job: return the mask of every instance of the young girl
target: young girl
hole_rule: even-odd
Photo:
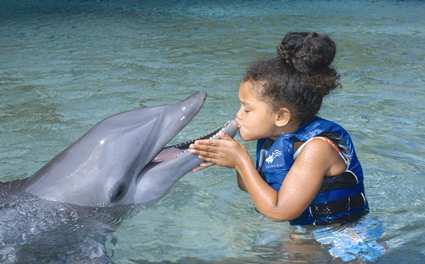
[[[327,35],[315,33],[294,32],[286,34],[278,48],[278,56],[269,60],[259,61],[250,66],[240,85],[239,91],[240,107],[236,117],[241,139],[246,141],[257,140],[256,161],[255,165],[243,145],[223,133],[221,139],[199,140],[190,146],[191,151],[205,161],[200,167],[207,167],[213,164],[236,169],[239,186],[250,194],[257,210],[271,219],[289,221],[293,225],[318,225],[353,221],[368,213],[368,205],[364,192],[362,168],[356,155],[352,141],[347,131],[337,124],[317,116],[324,96],[338,86],[338,75],[330,65],[333,60],[336,50],[335,42]]]

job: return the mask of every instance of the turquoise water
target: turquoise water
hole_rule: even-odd
[[[364,168],[366,189],[371,208],[370,216],[383,222],[384,232],[380,241],[386,248],[386,254],[377,261],[384,263],[421,263],[425,253],[425,176],[425,104],[425,3],[421,1],[266,1],[91,1],[7,1],[0,2],[0,180],[7,180],[28,177],[98,121],[111,114],[141,106],[149,106],[177,101],[196,90],[204,90],[210,93],[204,107],[194,121],[177,136],[175,142],[198,136],[217,127],[230,118],[238,108],[237,91],[242,74],[249,63],[257,59],[273,56],[277,44],[287,31],[320,31],[329,33],[335,40],[338,48],[335,65],[341,74],[343,86],[327,98],[321,111],[321,116],[338,121],[351,132]],[[160,202],[125,220],[115,233],[116,241],[108,245],[115,263],[177,262],[182,263],[316,263],[339,262],[329,256],[326,247],[310,242],[296,243],[291,238],[295,232],[288,224],[272,222],[255,212],[247,194],[238,191],[232,171],[225,169],[211,168],[183,178]]]

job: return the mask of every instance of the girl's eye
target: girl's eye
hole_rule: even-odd
[[[244,113],[248,113],[251,112],[252,109],[250,109],[245,106],[241,104],[239,112],[240,111]]]

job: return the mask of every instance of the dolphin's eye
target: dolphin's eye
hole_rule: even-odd
[[[111,198],[112,199],[110,199],[112,203],[120,201],[124,196],[126,194],[127,188],[126,184],[122,183],[120,184],[119,184],[117,188],[116,187],[112,193]]]

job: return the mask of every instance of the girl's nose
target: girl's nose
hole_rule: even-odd
[[[242,115],[242,109],[240,108],[236,114],[236,119],[240,120]]]

